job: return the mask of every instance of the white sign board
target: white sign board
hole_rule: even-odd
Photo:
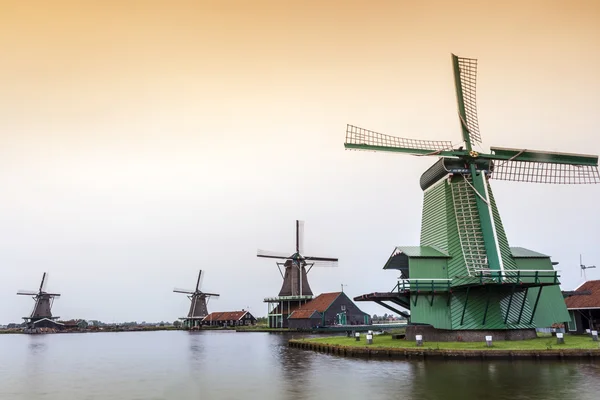
[[[563,337],[563,333],[556,333],[556,337],[560,339],[564,338]]]
[[[416,335],[416,339],[417,341],[421,341],[422,339],[422,335]]]
[[[492,336],[486,336],[485,339],[487,341],[492,341]]]

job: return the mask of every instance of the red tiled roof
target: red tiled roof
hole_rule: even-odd
[[[343,292],[333,292],[331,293],[323,293],[316,297],[312,300],[301,306],[298,310],[314,310],[322,313],[326,311],[329,307]]]
[[[314,310],[297,310],[293,312],[292,313],[288,318],[291,319],[309,319],[314,316],[316,318],[321,318],[320,314],[318,311]]]
[[[577,291],[591,291],[591,295],[577,295],[566,298],[565,301],[568,309],[589,308],[600,308],[600,280],[591,280],[593,281],[588,281],[578,288]]]
[[[220,321],[240,320],[248,311],[233,311],[231,312],[214,312],[206,316],[203,320]]]

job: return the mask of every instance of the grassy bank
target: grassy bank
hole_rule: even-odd
[[[599,342],[595,342],[588,336],[577,336],[565,335],[565,343],[558,345],[556,337],[549,336],[541,336],[535,339],[524,340],[520,341],[495,341],[492,348],[486,347],[485,342],[424,342],[422,347],[417,347],[415,342],[401,339],[392,339],[392,335],[377,335],[373,337],[373,344],[367,346],[365,336],[361,335],[360,341],[356,341],[355,338],[341,337],[342,336],[318,338],[302,339],[300,341],[311,343],[348,347],[363,347],[385,349],[412,349],[435,350],[487,350],[491,351],[498,350],[531,350],[535,351],[548,350],[577,349],[600,349]]]
[[[270,328],[266,325],[250,325],[246,326],[241,326],[233,327],[236,331],[237,332],[289,332],[289,329],[285,328]]]

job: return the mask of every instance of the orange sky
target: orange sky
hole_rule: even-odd
[[[148,283],[155,291],[193,278],[199,265],[213,266],[206,280],[224,292],[222,307],[236,308],[242,284],[223,284],[234,270],[245,280],[260,281],[245,295],[256,309],[262,311],[261,299],[277,290],[278,272],[254,260],[255,247],[290,246],[293,219],[307,219],[307,247],[340,256],[343,262],[337,271],[318,272],[311,283],[315,291],[335,290],[343,280],[353,295],[386,288],[396,277],[379,270],[394,245],[418,243],[422,194],[416,185],[420,174],[433,160],[342,150],[346,122],[397,136],[458,141],[460,137],[449,53],[479,59],[478,102],[483,144],[600,154],[600,1],[505,1],[501,2],[395,1],[186,1],[0,1],[0,196],[5,204],[0,214],[0,262],[7,270],[23,272],[0,280],[0,321],[14,315],[14,290],[39,276],[49,262],[54,282],[77,298],[77,284],[90,276],[80,265],[95,265],[95,279],[124,296],[145,267],[154,266]],[[496,182],[494,188],[511,243],[551,254],[564,264],[578,261],[580,251],[600,263],[596,229],[600,220],[596,205],[599,188],[553,187]],[[156,315],[170,315],[183,304],[166,293]],[[583,227],[565,237],[551,232],[574,224]],[[86,303],[82,292],[79,303],[104,315],[98,304]],[[577,269],[565,278],[570,287],[578,283]],[[524,220],[536,227],[534,232],[521,230]],[[123,270],[122,283],[114,283],[113,274]],[[243,247],[223,260],[222,251]],[[76,315],[72,301],[61,305]],[[178,264],[165,271],[165,259]],[[239,272],[235,266],[248,264],[250,269]]]

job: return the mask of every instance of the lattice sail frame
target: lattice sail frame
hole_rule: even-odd
[[[477,60],[469,58],[457,57],[458,59],[460,84],[462,89],[464,110],[466,120],[464,122],[468,131],[471,142],[481,143],[481,135],[479,129],[476,102],[476,88],[477,66]]]
[[[490,177],[491,179],[535,183],[558,184],[595,184],[600,183],[600,175],[598,167],[585,165],[556,164],[550,163],[526,161],[504,161],[495,166]]]
[[[452,141],[438,141],[414,139],[402,138],[384,134],[351,125],[347,125],[346,136],[346,144],[351,144],[375,146],[380,147],[399,148],[421,150],[442,151],[452,149]]]

